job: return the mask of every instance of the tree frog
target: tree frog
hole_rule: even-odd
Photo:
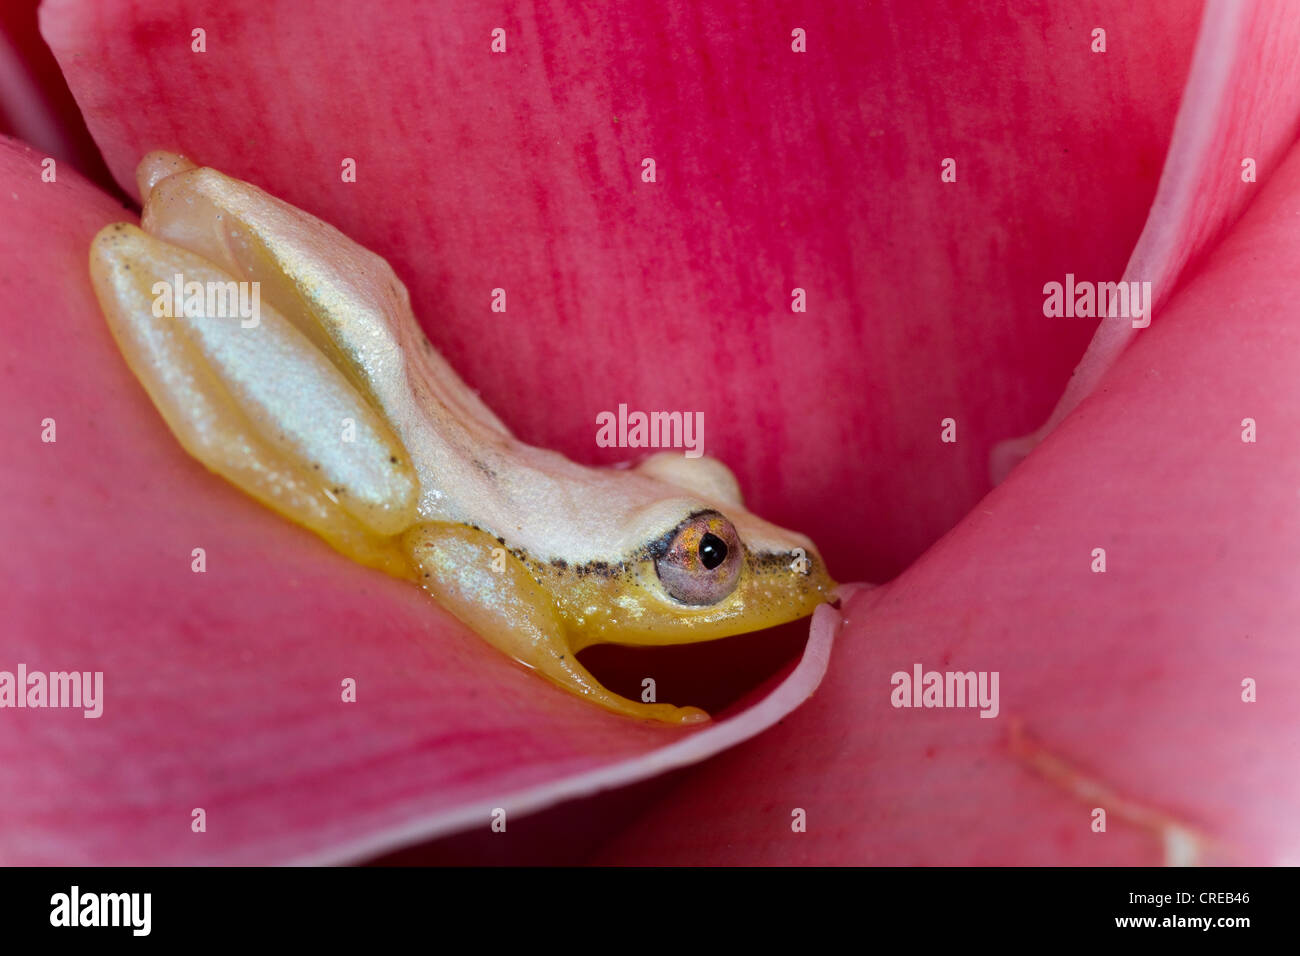
[[[734,475],[716,459],[661,452],[631,467],[592,468],[518,441],[434,349],[413,316],[407,291],[387,262],[322,221],[250,185],[172,153],[154,152],[143,158],[136,173],[144,203],[140,225],[111,223],[92,240],[89,271],[100,306],[126,361],[183,447],[208,468],[358,562],[415,583],[488,642],[566,690],[628,717],[687,724],[708,718],[700,708],[626,699],[607,690],[576,658],[577,651],[594,644],[665,645],[714,639],[761,629],[808,615],[835,587],[810,539],[767,523],[745,509]]]

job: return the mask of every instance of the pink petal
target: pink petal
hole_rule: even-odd
[[[1119,274],[1149,207],[1191,53],[1199,8],[1182,4],[1037,7],[1010,17],[944,3],[766,5],[761,13],[730,2],[632,5],[612,16],[579,1],[516,9],[407,0],[379,5],[185,1],[158,8],[123,0],[56,0],[43,7],[42,25],[111,168],[126,189],[141,153],[177,147],[316,213],[395,263],[435,344],[523,439],[586,461],[615,461],[628,453],[595,447],[595,415],[625,402],[635,409],[703,410],[707,448],[734,467],[755,511],[813,536],[842,580],[892,576],[963,515],[988,488],[988,453],[994,441],[1034,426],[1056,400],[1092,329],[1044,321],[1040,311],[1045,276]],[[507,316],[488,311],[492,288],[508,290]],[[959,159],[959,183],[940,183],[940,161]],[[938,441],[942,418],[959,420],[957,444]],[[1092,28],[1108,28],[1109,52],[1090,53]],[[490,53],[491,29],[507,29],[508,53]],[[339,182],[342,158],[358,160],[357,183]],[[806,289],[810,311],[791,314],[791,289]],[[640,182],[642,158],[657,159],[658,183]],[[190,52],[193,28],[207,29],[207,54]],[[808,53],[791,52],[791,29],[807,30]]]
[[[60,162],[67,161],[102,185],[109,186],[111,179],[50,50],[39,34],[37,24],[37,0],[7,0],[0,8],[0,134],[22,139]]]
[[[1300,617],[1300,404],[1295,399],[1300,357],[1300,151],[1293,150],[1229,237],[1072,415],[958,527],[897,581],[852,600],[826,681],[810,703],[769,734],[696,770],[639,825],[605,849],[603,859],[637,863],[1150,864],[1162,862],[1295,863],[1300,857],[1299,684],[1295,623]],[[938,671],[1000,671],[1001,714],[982,720],[973,710],[893,709],[891,675],[917,664]],[[1106,834],[1091,832],[1091,811],[1100,805],[1110,813]],[[1092,548],[1107,549],[1107,573],[1091,573]],[[794,807],[807,810],[808,832],[790,832]],[[1258,443],[1242,442],[1242,419],[1258,422]],[[1245,678],[1258,682],[1258,702],[1242,702]]]
[[[557,800],[636,780],[703,758],[780,720],[821,680],[838,616],[824,608],[802,663],[758,705],[693,734],[610,716],[526,673],[447,616],[416,589],[355,565],[214,477],[181,450],[120,358],[91,293],[86,272],[90,237],[124,211],[70,172],[51,185],[40,182],[39,153],[0,139],[0,255],[7,264],[0,289],[0,323],[8,349],[0,408],[0,438],[9,455],[0,477],[0,574],[5,583],[0,671],[103,671],[104,715],[87,720],[80,710],[5,709],[0,730],[0,864],[271,863],[346,859],[456,829],[487,825],[494,806],[518,816]],[[207,573],[191,572],[192,548],[206,549]],[[341,681],[357,681],[357,703],[341,703]],[[190,832],[193,809],[206,810],[207,832]],[[46,418],[56,421],[57,443],[40,441]]]
[[[1223,0],[1207,3],[1193,63],[1157,194],[1140,238],[1124,272],[1124,281],[1152,281],[1156,310],[1160,311],[1185,275],[1187,267],[1222,237],[1281,161],[1300,128],[1300,24],[1292,4],[1279,0],[1246,4]],[[1045,424],[1031,435],[1003,443],[994,450],[991,471],[998,482],[1093,390],[1138,332],[1129,320],[1101,322],[1086,352]],[[1255,161],[1258,183],[1244,183],[1242,163],[1247,156]]]

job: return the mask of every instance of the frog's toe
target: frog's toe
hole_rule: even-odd
[[[593,701],[608,709],[630,717],[680,725],[687,725],[707,722],[712,719],[709,714],[700,708],[692,706],[678,706],[666,703],[642,703],[617,696],[608,692],[602,695],[590,695]]]

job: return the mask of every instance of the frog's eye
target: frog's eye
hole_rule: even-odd
[[[669,596],[682,604],[700,606],[716,604],[735,589],[743,561],[743,546],[732,524],[719,513],[710,511],[693,514],[661,539],[652,549],[657,574]]]

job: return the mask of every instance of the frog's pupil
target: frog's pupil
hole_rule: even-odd
[[[699,550],[700,559],[706,569],[712,570],[721,565],[726,558],[728,550],[725,542],[712,533],[705,533],[700,541]]]

